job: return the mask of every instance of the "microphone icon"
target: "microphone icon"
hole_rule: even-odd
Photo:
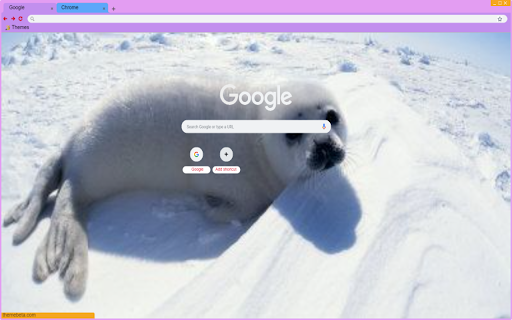
[[[326,129],[325,123],[324,122],[322,128],[325,129]]]

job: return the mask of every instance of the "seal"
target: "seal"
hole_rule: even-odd
[[[205,215],[216,221],[247,220],[263,213],[291,181],[308,177],[326,170],[342,162],[345,156],[346,122],[335,99],[321,84],[308,82],[288,82],[280,84],[281,88],[291,93],[291,104],[269,111],[259,105],[234,103],[228,106],[221,101],[219,93],[224,83],[210,81],[169,79],[128,88],[108,98],[88,115],[67,141],[61,151],[53,156],[42,166],[28,197],[9,212],[4,219],[4,226],[17,223],[13,238],[13,243],[22,243],[34,229],[38,217],[44,209],[52,192],[57,192],[49,230],[36,253],[33,274],[34,280],[43,281],[51,274],[59,271],[64,281],[64,290],[68,297],[79,297],[85,292],[88,267],[88,241],[86,229],[86,213],[92,204],[115,195],[136,190],[153,190],[163,192],[189,192],[205,202]],[[254,119],[271,120],[328,120],[331,124],[331,132],[322,134],[185,134],[181,129],[182,122],[187,119],[234,120]],[[192,165],[188,152],[194,147],[200,147],[203,151],[202,165],[223,166],[218,152],[224,147],[230,147],[235,155],[230,162],[242,169],[239,175],[187,175],[182,172],[183,166]],[[237,84],[236,89],[248,92],[264,91],[276,86]]]

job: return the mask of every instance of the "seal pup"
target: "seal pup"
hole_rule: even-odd
[[[291,93],[291,104],[269,111],[258,105],[222,104],[219,94],[223,83],[212,81],[171,79],[148,83],[122,91],[107,99],[87,116],[66,142],[61,151],[51,157],[40,169],[31,192],[26,199],[12,209],[4,218],[4,226],[17,223],[13,238],[13,243],[19,243],[26,239],[35,226],[38,217],[44,209],[51,193],[57,192],[49,230],[36,253],[33,272],[34,280],[43,281],[51,274],[59,271],[63,279],[65,293],[72,298],[81,296],[85,292],[88,266],[88,241],[86,227],[87,211],[92,204],[117,194],[139,190],[151,190],[167,192],[187,192],[198,196],[206,205],[206,215],[216,221],[247,220],[264,212],[290,182],[296,179],[305,179],[312,175],[326,170],[342,162],[345,156],[346,122],[336,100],[321,84],[309,82],[289,82],[280,84],[281,88]],[[186,119],[201,120],[246,120],[250,119],[275,120],[328,120],[331,124],[331,132],[322,134],[185,134],[180,127]],[[198,165],[219,166],[225,165],[218,156],[222,147],[230,147],[235,155],[230,164],[241,167],[241,173],[236,175],[187,175],[182,172],[183,166],[194,165],[188,156],[192,147],[202,147],[204,157]],[[237,90],[251,92],[264,92],[276,86],[237,84]]]

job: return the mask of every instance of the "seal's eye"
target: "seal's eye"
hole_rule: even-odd
[[[289,141],[298,141],[302,136],[302,134],[300,133],[290,133],[286,134],[286,139]]]
[[[338,123],[340,119],[338,113],[336,111],[332,110],[331,110],[327,112],[326,119],[327,120],[332,124],[330,125],[334,125]]]

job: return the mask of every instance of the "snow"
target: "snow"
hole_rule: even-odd
[[[348,158],[342,168],[290,186],[260,218],[250,223],[215,224],[203,218],[199,201],[188,195],[167,196],[141,193],[122,195],[93,207],[89,220],[90,251],[88,289],[79,301],[66,300],[58,276],[52,276],[44,284],[35,284],[31,278],[34,253],[50,224],[43,218],[30,238],[20,246],[11,245],[13,228],[2,228],[2,312],[89,311],[100,317],[401,317],[510,317],[510,79],[466,63],[432,56],[406,47],[389,49],[371,39],[361,43],[345,41],[342,34],[239,34],[44,34],[33,37],[2,58],[2,214],[29,192],[39,164],[59,147],[74,125],[106,94],[129,81],[173,75],[212,75],[230,72],[246,78],[318,78],[337,95],[349,124]],[[356,72],[340,72],[340,61],[349,61],[359,68]],[[412,61],[411,66],[400,63],[404,56]],[[420,61],[427,55],[429,64]]]

